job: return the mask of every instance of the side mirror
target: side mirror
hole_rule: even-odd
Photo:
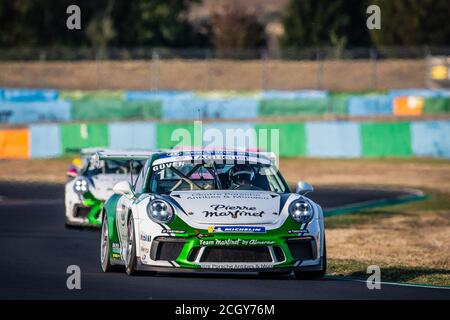
[[[130,199],[134,198],[135,195],[132,189],[131,184],[127,181],[121,181],[114,185],[113,190],[113,191],[115,194],[124,195],[128,198]]]
[[[69,167],[66,172],[66,176],[70,179],[76,178],[79,173],[79,169],[77,167],[73,166],[69,166]]]
[[[301,195],[305,195],[309,193],[313,192],[314,189],[312,185],[308,183],[303,181],[299,181],[296,186],[296,193]]]

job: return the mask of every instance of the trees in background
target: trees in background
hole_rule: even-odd
[[[0,0],[0,46],[7,47],[33,47],[69,46],[86,47],[93,46],[104,47],[108,45],[119,46],[185,47],[205,44],[206,38],[196,33],[186,19],[190,5],[201,0],[94,0]],[[66,8],[73,4],[81,7],[82,30],[67,30],[66,25]]]
[[[450,1],[446,0],[330,0],[290,0],[284,18],[284,24],[285,34],[282,41],[284,47],[300,47],[341,46],[352,47],[373,45],[378,46],[415,46],[426,45],[444,46],[449,44],[450,38],[450,25],[448,21],[450,9]],[[368,16],[366,12],[367,7],[373,4],[378,5],[381,10],[381,30],[368,30],[366,26],[366,20]]]
[[[180,48],[185,47],[207,47],[212,45],[219,50],[238,48],[259,48],[266,45],[264,25],[260,23],[258,13],[249,11],[238,6],[230,6],[219,12],[211,14],[202,33],[192,26],[187,16],[192,5],[203,0],[13,0],[0,0],[0,47],[50,47],[67,46],[72,47],[97,47],[104,48],[108,46],[123,47],[143,46]],[[304,48],[329,46],[338,48],[368,46],[444,46],[449,45],[450,33],[450,24],[448,20],[450,9],[450,0],[290,0],[283,17],[284,35],[281,40],[284,47]],[[74,3],[82,8],[81,12],[82,30],[67,30],[66,25],[66,8]],[[366,7],[372,3],[381,7],[381,30],[368,30],[366,26]]]
[[[247,49],[264,47],[266,42],[265,35],[264,25],[259,22],[257,13],[240,6],[238,2],[231,2],[223,6],[213,13],[210,21],[211,37],[211,41],[214,47],[218,51],[224,51],[231,48],[238,49]]]
[[[450,25],[449,21],[450,15],[450,1],[446,0],[397,0],[393,1],[377,0],[371,0],[370,2],[379,6],[381,10],[382,20],[382,30],[372,30],[370,33],[373,43],[378,46],[418,46],[422,45],[437,46],[444,46],[449,45],[450,39]]]

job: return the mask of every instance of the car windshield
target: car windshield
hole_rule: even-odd
[[[88,163],[86,170],[84,174],[87,176],[92,176],[100,174],[130,174],[130,160],[101,160],[96,163],[92,162],[92,161]],[[138,174],[141,169],[143,165],[143,161],[133,161],[133,174]]]
[[[277,168],[270,164],[255,163],[249,164],[218,164],[213,162],[205,163],[194,163],[190,161],[182,162],[169,162],[162,164],[153,166],[150,186],[151,192],[162,194],[167,194],[173,191],[204,190],[249,190],[270,191],[280,193],[287,192],[287,187]]]

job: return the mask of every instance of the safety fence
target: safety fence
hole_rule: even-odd
[[[198,92],[192,91],[67,91],[32,89],[17,89],[5,88],[0,90],[0,123],[11,123],[15,124],[26,123],[127,120],[160,119],[169,121],[178,120],[207,119],[252,119],[266,117],[317,116],[326,114],[356,116],[419,116],[425,114],[439,114],[450,113],[450,90],[411,89],[361,93],[345,93],[316,90],[282,91],[251,91],[247,92],[227,91]]]
[[[318,121],[296,122],[208,122],[203,124],[200,143],[209,146],[228,146],[229,139],[224,143],[213,138],[218,135],[225,137],[230,131],[237,135],[238,139],[233,141],[233,145],[239,147],[261,147],[261,137],[260,132],[264,131],[270,136],[276,131],[275,140],[269,139],[265,149],[276,151],[283,157],[303,156],[308,157],[344,157],[348,158],[369,157],[431,157],[450,158],[450,120],[430,121],[365,122],[355,121]],[[90,147],[130,148],[139,149],[170,148],[180,143],[180,135],[173,132],[181,128],[184,135],[195,137],[196,131],[194,122],[189,121],[166,123],[141,121],[109,123],[33,124],[21,129],[0,129],[0,159],[59,157],[70,154],[75,149]]]

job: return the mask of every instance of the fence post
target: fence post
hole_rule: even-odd
[[[378,86],[377,71],[377,53],[375,49],[371,47],[370,52],[370,59],[372,67],[372,86],[373,90],[377,90]]]
[[[158,90],[159,84],[159,57],[158,53],[154,50],[152,50],[152,54],[151,69],[150,73],[151,79],[151,90],[155,91]]]
[[[213,88],[213,79],[212,60],[212,54],[211,49],[206,49],[205,55],[206,59],[207,67],[207,76],[206,78],[207,82],[207,86],[206,84],[207,91],[211,91]]]
[[[97,47],[95,55],[96,67],[96,86],[97,90],[99,89],[100,81],[100,67],[99,63],[100,57],[100,51]]]
[[[323,66],[323,61],[321,58],[321,54],[319,50],[320,49],[317,49],[316,54],[316,58],[318,70],[317,71],[316,86],[317,90],[321,90],[322,86],[322,82]]]
[[[46,57],[46,53],[45,51],[41,51],[39,56],[40,66],[40,77],[39,75],[40,81],[40,85],[43,87],[47,87],[46,83],[46,79],[45,74],[46,76],[45,67]]]
[[[267,64],[268,54],[267,50],[263,50],[261,56],[261,90],[267,90],[268,77],[267,76]]]

